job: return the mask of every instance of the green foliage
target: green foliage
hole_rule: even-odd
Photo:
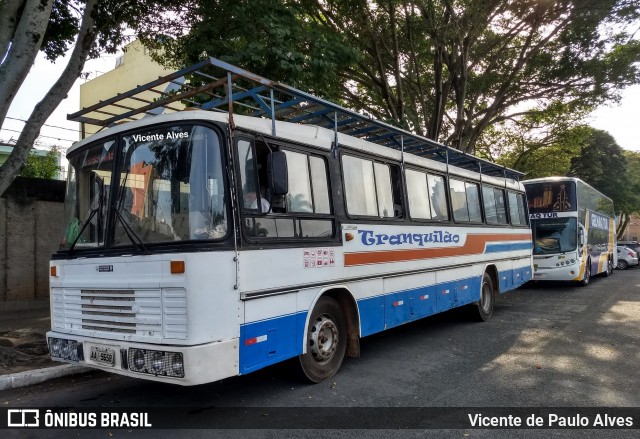
[[[488,127],[480,139],[476,151],[478,155],[503,165],[523,172],[526,179],[563,175],[568,175],[572,158],[580,154],[581,146],[587,142],[592,130],[590,127],[580,124],[583,114],[578,112],[570,112],[566,105],[556,102],[549,105],[543,110],[531,111],[516,122],[510,120]]]
[[[33,150],[30,153],[26,163],[21,172],[20,175],[24,177],[40,178],[45,179],[56,179],[60,172],[60,166],[57,164],[60,156],[59,148],[54,146],[45,156],[36,155]]]
[[[588,141],[580,148],[580,154],[572,159],[568,175],[578,177],[612,199],[617,212],[628,212],[634,203],[634,186],[629,174],[627,160],[623,150],[609,133],[601,130],[591,129]]]
[[[166,39],[164,32],[141,35],[144,45],[163,50],[154,57],[165,65],[176,68],[195,63],[208,55],[274,79],[284,80],[289,84],[330,99],[339,99],[341,82],[338,66],[350,65],[355,59],[356,53],[343,35],[326,32],[322,25],[313,20],[309,20],[298,1],[252,0],[203,0],[195,2],[194,8],[187,10],[182,18],[190,27],[189,33]]]
[[[640,213],[640,152],[632,151],[623,151],[627,162],[627,172],[628,178],[627,180],[629,184],[627,204],[623,206],[620,210],[626,214],[636,213]]]
[[[166,39],[168,32],[145,32],[145,42],[159,49],[157,57],[162,63],[175,67],[190,64],[204,56],[214,56],[265,76],[340,102],[372,116],[469,152],[473,151],[488,130],[505,123],[527,123],[538,113],[553,113],[557,117],[574,119],[573,114],[587,112],[600,103],[618,98],[621,89],[640,80],[640,43],[632,36],[640,17],[640,3],[633,0],[443,0],[382,1],[343,0],[193,0],[181,16],[188,33],[179,32]],[[532,132],[533,141],[539,134]]]
[[[163,26],[174,28],[179,25],[178,20],[165,20],[160,15],[161,10],[174,16],[188,7],[188,2],[173,0],[101,0],[95,15],[97,32],[95,45],[91,53],[92,58],[99,57],[101,53],[115,53],[131,36],[130,28],[140,32],[152,30],[156,32]],[[75,42],[80,22],[78,14],[84,7],[84,0],[54,0],[48,26],[42,42],[41,51],[45,53],[47,59],[53,62],[67,53]]]

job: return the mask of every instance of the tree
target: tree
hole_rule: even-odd
[[[157,15],[174,7],[177,1],[162,0],[5,0],[0,3],[0,127],[3,122],[13,100],[24,81],[39,51],[43,51],[49,60],[54,61],[67,52],[73,44],[68,63],[63,72],[41,101],[36,104],[23,129],[12,152],[0,169],[0,195],[4,192],[27,161],[31,149],[43,124],[67,94],[69,90],[82,71],[85,61],[90,57],[98,57],[101,51],[112,53],[126,40],[126,28],[143,30],[155,26]]]
[[[624,155],[627,161],[627,165],[629,185],[628,198],[627,203],[619,209],[619,221],[617,233],[618,239],[622,239],[633,213],[640,213],[640,153],[632,151],[624,151]]]
[[[59,148],[54,146],[49,150],[45,156],[41,156],[37,155],[32,151],[29,156],[25,165],[22,169],[20,175],[24,177],[40,178],[45,179],[55,179],[58,175],[60,171],[59,161],[60,153]]]
[[[195,62],[205,55],[217,57],[270,77],[339,101],[357,110],[471,153],[489,128],[506,121],[518,122],[531,113],[562,107],[567,113],[585,111],[604,101],[616,99],[621,88],[640,81],[640,43],[634,36],[640,15],[640,3],[632,0],[300,0],[195,0],[184,18],[189,32],[160,41],[147,34],[147,39],[165,50],[157,57],[166,64],[181,65]]]
[[[638,192],[640,187],[629,171],[628,162],[624,151],[607,131],[592,129],[587,143],[582,146],[580,154],[571,160],[569,175],[578,177],[612,199],[617,213],[622,218],[618,226],[617,234],[621,237],[628,222],[628,216],[640,207]],[[635,168],[639,163],[634,163]]]
[[[584,115],[579,112],[568,114],[567,110],[561,106],[555,109],[551,107],[541,112],[531,112],[523,117],[516,123],[506,121],[487,128],[476,149],[476,154],[505,166],[515,169],[524,173],[526,179],[568,175],[572,158],[580,155],[581,147],[588,142],[592,132],[591,128],[580,123]]]

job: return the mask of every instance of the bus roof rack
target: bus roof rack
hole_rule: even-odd
[[[339,134],[347,134],[380,145],[488,175],[519,180],[524,174],[463,152],[362,114],[281,83],[273,81],[214,58],[209,58],[198,63],[165,76],[68,115],[68,119],[81,123],[84,138],[85,124],[107,127],[125,121],[137,120],[143,117],[160,114],[166,110],[170,112],[197,109],[228,112],[232,122],[234,113],[259,117],[266,117],[272,119],[272,129],[275,136],[276,120],[314,125],[334,130],[336,142],[339,146]]]

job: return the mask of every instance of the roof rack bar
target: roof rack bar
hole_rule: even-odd
[[[449,164],[475,170],[486,175],[501,175],[505,178],[520,178],[523,173],[513,170],[505,170],[491,162],[453,149],[425,137],[370,117],[277,81],[273,81],[215,58],[207,58],[199,63],[162,77],[69,115],[70,120],[102,126],[137,115],[152,114],[162,108],[178,111],[185,110],[177,102],[198,107],[204,110],[227,111],[233,124],[233,107],[249,109],[241,113],[271,119],[273,132],[277,126],[276,121],[286,121],[294,123],[311,124],[332,129],[337,143],[340,134],[346,134],[406,153],[411,153]],[[105,120],[93,119],[89,113],[97,110],[109,112],[108,105],[115,103],[127,110],[123,115],[113,116]],[[150,92],[163,95],[158,101],[147,101],[145,94]],[[139,108],[127,109],[133,107],[125,99],[133,99],[145,103]],[[168,93],[161,91],[163,84],[168,84],[172,91]]]
[[[77,116],[80,116],[110,103],[119,101],[126,97],[134,95],[142,91],[148,90],[150,88],[165,83],[170,79],[175,79],[197,70],[209,64],[206,60],[191,66],[180,70],[174,73],[167,75],[156,80],[141,86],[139,86],[127,92],[119,94],[116,96],[89,107],[84,108],[80,111],[71,114],[68,118],[72,119]]]
[[[232,94],[232,100],[237,102],[238,100],[243,99],[247,97],[252,97],[259,103],[255,96],[260,92],[269,89],[264,86],[260,86],[253,89],[235,93]],[[228,102],[228,96],[220,98],[216,100],[209,101],[202,104],[201,108],[204,110],[212,109],[212,108],[227,104]]]

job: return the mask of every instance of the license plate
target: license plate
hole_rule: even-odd
[[[536,279],[542,279],[543,277],[543,275],[541,274],[536,274],[538,273],[534,274],[533,278]]]
[[[91,346],[90,355],[90,360],[103,365],[110,366],[114,366],[115,362],[115,350],[107,347],[101,346]]]

